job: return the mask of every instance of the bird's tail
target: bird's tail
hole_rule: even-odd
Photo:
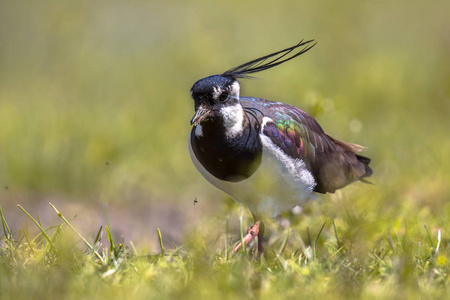
[[[363,146],[356,144],[344,142],[336,139],[327,134],[327,135],[335,144],[339,145],[345,149],[352,151],[355,155],[358,161],[359,162],[363,164],[364,168],[364,172],[363,174],[358,176],[358,180],[362,182],[371,184],[372,183],[368,181],[363,178],[370,177],[373,173],[373,172],[369,165],[371,161],[371,159],[367,157],[356,154],[356,152],[361,152],[364,148]]]
[[[365,173],[359,177],[359,180],[366,183],[371,183],[368,181],[363,179],[371,176],[373,172],[369,165],[371,161],[371,159],[357,154],[356,155],[357,160],[363,164],[365,169]]]

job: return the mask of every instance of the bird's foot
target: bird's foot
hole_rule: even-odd
[[[257,221],[253,226],[249,227],[249,228],[246,235],[243,238],[233,249],[231,254],[233,255],[241,248],[243,244],[246,245],[250,243],[259,233],[260,221]]]

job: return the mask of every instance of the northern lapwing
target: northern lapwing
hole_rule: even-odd
[[[253,215],[255,223],[248,231],[243,241],[247,245],[257,234],[259,255],[263,252],[264,217],[275,216],[303,204],[317,193],[332,193],[355,181],[362,181],[372,174],[369,158],[356,154],[364,148],[358,145],[340,141],[327,134],[313,117],[296,107],[284,103],[251,97],[241,97],[239,79],[251,78],[251,74],[269,69],[292,59],[308,51],[315,45],[314,39],[259,58],[238,66],[218,75],[214,75],[198,80],[189,91],[195,103],[195,114],[191,121],[192,128],[189,140],[189,149],[191,158],[198,171],[212,184],[229,195],[235,200],[248,206]],[[240,242],[232,252],[242,247]]]

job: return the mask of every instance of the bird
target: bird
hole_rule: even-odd
[[[372,175],[369,158],[358,154],[364,147],[356,144],[340,141],[327,134],[313,117],[296,107],[285,103],[266,100],[261,98],[241,96],[239,80],[253,78],[252,74],[267,70],[298,57],[313,48],[316,44],[315,40],[302,41],[291,47],[260,57],[216,75],[212,75],[196,81],[190,90],[191,97],[194,101],[195,113],[190,123],[192,127],[189,138],[189,153],[195,167],[205,179],[240,203],[246,205],[251,212],[255,223],[248,230],[246,236],[233,248],[233,254],[257,237],[257,252],[260,256],[264,250],[264,220],[303,205],[318,194],[332,193],[356,181],[370,183],[365,178]]]

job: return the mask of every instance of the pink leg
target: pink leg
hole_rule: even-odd
[[[246,245],[249,244],[257,235],[259,238],[260,228],[260,221],[257,221],[253,226],[248,229],[247,233],[243,238],[243,240],[236,245],[232,251],[232,255],[233,255],[242,247],[242,243]],[[262,250],[262,239],[258,239],[258,253],[260,250],[260,246]]]

